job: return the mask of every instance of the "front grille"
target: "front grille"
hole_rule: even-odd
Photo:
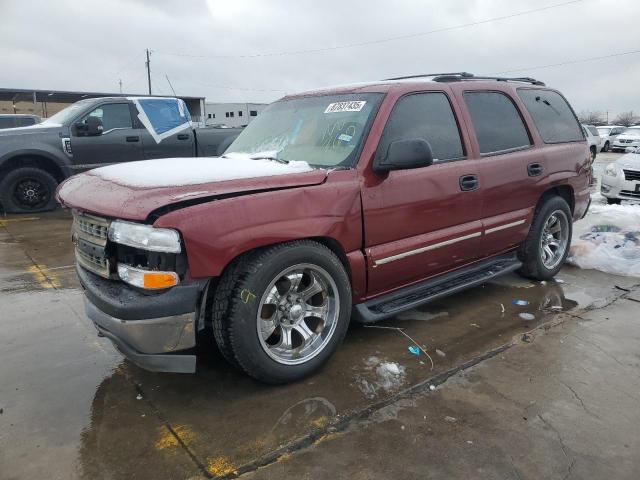
[[[626,196],[640,199],[640,192],[638,192],[627,190],[621,190],[619,195]]]
[[[640,181],[640,171],[624,169],[623,170],[625,176],[625,180],[633,180]]]
[[[76,261],[84,268],[104,278],[110,278],[111,272],[110,263],[106,253],[106,249],[108,238],[108,230],[110,222],[108,219],[73,211],[73,219],[72,236],[75,247],[75,253]]]

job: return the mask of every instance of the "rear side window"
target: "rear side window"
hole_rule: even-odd
[[[528,133],[521,117],[511,99],[501,92],[471,91],[464,93],[464,99],[472,118],[481,154],[500,153],[528,147],[531,143]]]
[[[564,98],[556,92],[548,90],[530,89],[518,89],[518,94],[532,118],[542,138],[545,143],[561,143],[568,142],[583,141],[584,137],[580,129],[580,126],[573,112]]]
[[[15,127],[14,119],[10,117],[0,117],[0,129],[11,128]]]
[[[585,127],[591,132],[591,134],[595,136],[599,136],[599,133],[597,129],[593,126],[589,126]]]
[[[430,143],[434,160],[448,160],[460,158],[464,156],[461,138],[455,117],[448,99],[444,93],[432,92],[407,95],[398,100],[387,123],[379,145],[377,154],[380,158],[385,156],[391,143],[398,140],[423,139]]]

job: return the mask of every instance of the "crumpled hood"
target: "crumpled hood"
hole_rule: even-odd
[[[231,195],[263,190],[308,186],[320,184],[326,179],[327,170],[313,169],[305,162],[292,162],[284,164],[269,160],[254,160],[246,158],[202,157],[198,158],[173,158],[124,163],[96,169],[73,176],[61,184],[56,195],[59,202],[67,207],[108,217],[143,221],[156,209],[174,204],[206,198]]]

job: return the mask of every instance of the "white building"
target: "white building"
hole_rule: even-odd
[[[245,126],[263,110],[269,104],[255,103],[205,103],[205,120],[207,125],[223,124],[232,127]]]

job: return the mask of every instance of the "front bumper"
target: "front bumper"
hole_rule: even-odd
[[[613,177],[603,176],[601,184],[601,194],[608,198],[626,200],[640,200],[640,181],[627,180],[619,177]]]
[[[634,141],[627,143],[628,142],[622,143],[617,141],[615,142],[610,146],[611,150],[616,151],[626,151],[626,149],[632,147],[634,148],[640,146],[640,141],[634,140]]]
[[[196,368],[196,355],[188,351],[196,346],[196,337],[199,299],[206,282],[199,282],[175,287],[164,293],[148,295],[131,288],[122,283],[103,279],[78,266],[78,276],[85,291],[85,311],[100,335],[109,338],[119,352],[135,364],[147,370],[180,373],[194,373]]]

